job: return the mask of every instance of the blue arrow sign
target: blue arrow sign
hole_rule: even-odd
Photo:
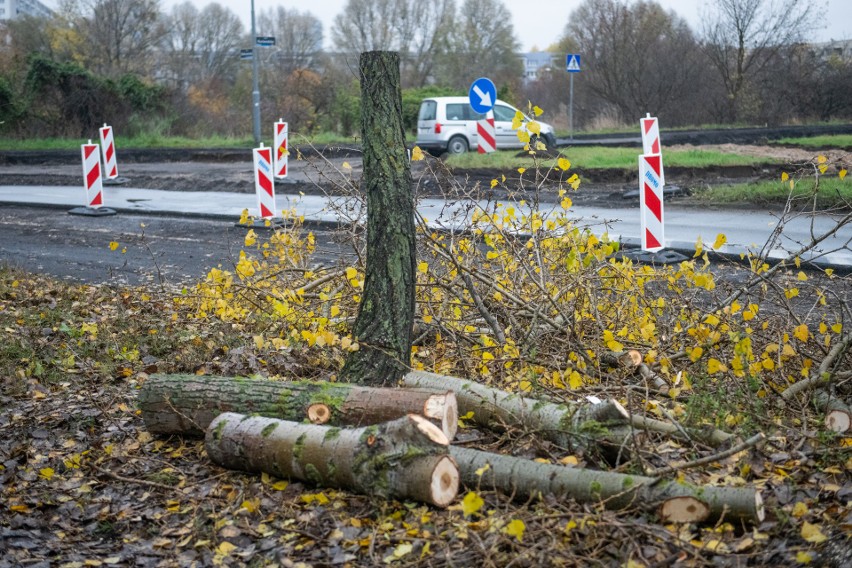
[[[575,73],[581,71],[581,58],[580,54],[567,54],[566,59],[566,67],[568,72]]]
[[[485,77],[481,77],[473,82],[469,91],[469,97],[470,105],[474,111],[480,114],[484,114],[491,111],[496,101],[496,87],[492,80]]]

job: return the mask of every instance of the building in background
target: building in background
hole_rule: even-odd
[[[26,15],[37,17],[48,17],[52,15],[52,10],[38,0],[0,0],[0,21],[13,20]]]
[[[548,52],[529,52],[518,55],[522,60],[524,71],[523,78],[524,82],[528,82],[537,80],[541,72],[548,70],[554,67],[558,58],[555,54]]]

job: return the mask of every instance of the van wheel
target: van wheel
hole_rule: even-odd
[[[466,153],[469,149],[468,143],[466,139],[462,136],[453,136],[448,143],[447,150],[449,154],[461,154]]]

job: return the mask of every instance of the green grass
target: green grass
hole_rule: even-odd
[[[154,134],[143,134],[134,137],[116,136],[115,142],[117,148],[149,149],[156,148],[250,148],[254,146],[253,138],[249,136],[239,138],[216,136],[201,138],[194,138],[170,136],[166,137]],[[36,138],[23,140],[6,138],[0,138],[0,151],[76,150],[87,141],[86,139],[50,138]],[[323,132],[308,136],[291,135],[291,143],[295,145],[309,144],[322,145],[327,144],[353,142],[353,138],[327,132]],[[264,144],[270,147],[273,143],[273,139],[263,139]]]
[[[585,169],[638,169],[638,156],[641,152],[641,148],[589,147],[579,147],[563,150],[563,154],[572,164],[572,168]],[[664,153],[663,158],[665,166],[700,167],[735,165],[750,165],[770,163],[782,163],[779,159],[759,158],[715,151],[708,151],[698,148],[684,151],[672,151]],[[470,153],[448,157],[447,162],[450,166],[458,169],[489,168],[500,170],[515,169],[519,167],[531,167],[535,164],[532,158],[518,155],[518,150],[496,152],[486,155]],[[555,164],[555,159],[541,160],[541,167],[548,168]]]
[[[852,134],[842,134],[840,135],[827,135],[808,137],[784,138],[777,141],[778,144],[786,144],[806,147],[807,148],[852,148]]]
[[[791,192],[790,182],[774,181],[761,181],[749,183],[716,186],[701,192],[697,197],[713,203],[755,203],[778,204],[785,203],[790,196],[796,199],[812,199],[815,191],[815,179],[811,177],[806,177],[795,181]],[[821,176],[816,194],[817,206],[821,208],[841,207],[848,208],[852,202],[852,178],[848,177],[842,180],[835,175]]]

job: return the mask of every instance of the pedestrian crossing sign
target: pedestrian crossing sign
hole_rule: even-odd
[[[568,72],[580,72],[581,68],[580,64],[581,58],[580,54],[568,54],[566,57],[566,64]]]

